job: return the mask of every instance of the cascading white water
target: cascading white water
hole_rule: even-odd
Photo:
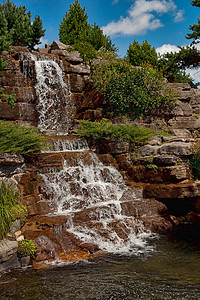
[[[42,153],[61,152],[76,151],[80,152],[84,151],[88,151],[89,149],[88,145],[85,139],[83,138],[77,138],[70,140],[64,139],[58,138],[60,139],[55,139],[51,141],[50,146],[48,149],[42,150]]]
[[[146,245],[146,237],[151,234],[144,229],[143,223],[132,216],[125,215],[122,208],[123,203],[129,201],[142,201],[142,199],[136,199],[134,192],[127,187],[120,173],[112,166],[104,166],[93,152],[82,153],[73,153],[73,158],[63,160],[63,169],[55,173],[55,170],[47,174],[41,174],[44,184],[43,192],[49,200],[52,213],[58,215],[68,215],[69,218],[66,224],[66,230],[79,238],[84,243],[91,243],[97,245],[102,250],[114,253],[124,253],[137,252]]]
[[[47,217],[65,215],[67,218],[64,226],[54,226],[55,235],[59,237],[59,243],[62,244],[62,239],[63,229],[67,233],[76,236],[82,243],[97,245],[101,250],[113,253],[138,253],[142,249],[147,249],[146,244],[146,237],[151,234],[145,230],[142,222],[127,211],[127,207],[143,199],[137,199],[133,191],[127,187],[120,173],[112,166],[104,166],[95,154],[89,150],[88,146],[84,139],[68,139],[61,137],[52,139],[52,148],[43,152],[61,152],[60,156],[64,158],[62,168],[46,169],[41,170],[43,201],[47,200],[50,207],[50,212]],[[56,61],[48,59],[44,57],[37,58],[36,56],[30,55],[28,59],[35,60],[36,82],[35,88],[38,99],[37,109],[39,114],[39,121],[38,125],[42,131],[51,130],[55,131],[55,135],[67,135],[70,124],[69,107],[72,106],[69,82],[66,84],[63,79],[63,74],[62,70]],[[46,243],[46,237],[41,241]]]
[[[71,101],[70,81],[67,77],[67,84],[64,80],[64,75],[62,69],[54,58],[49,57],[44,55],[36,55],[29,53],[25,53],[27,54],[20,57],[23,65],[22,69],[25,76],[29,76],[30,69],[27,64],[27,61],[34,61],[35,65],[36,83],[34,87],[38,98],[38,103],[36,108],[38,112],[38,126],[41,131],[51,130],[55,131],[55,135],[67,135],[69,127],[71,123],[71,118],[72,116],[71,109],[72,104]],[[33,77],[33,74],[30,75]]]
[[[68,133],[68,127],[70,123],[69,112],[68,108],[69,104],[69,91],[63,79],[63,75],[62,70],[57,63],[57,62],[49,60],[43,61],[35,61],[35,65],[36,73],[37,83],[35,87],[39,100],[37,107],[39,114],[39,120],[38,127],[43,130],[51,129],[56,131],[58,135],[63,135]]]

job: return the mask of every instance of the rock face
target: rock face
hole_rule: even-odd
[[[27,172],[22,178],[20,184],[20,188],[24,193],[23,202],[28,208],[29,218],[22,230],[23,235],[27,238],[32,240],[36,243],[38,250],[36,258],[36,262],[40,262],[47,259],[50,260],[57,259],[68,260],[70,251],[83,251],[92,255],[96,255],[103,252],[120,250],[122,247],[128,250],[131,244],[130,236],[134,234],[137,240],[137,234],[144,231],[159,232],[165,232],[171,230],[173,225],[167,216],[167,208],[164,204],[153,199],[142,199],[140,190],[137,186],[131,185],[127,187],[121,175],[117,170],[117,162],[111,154],[105,154],[97,156],[89,150],[75,151],[71,149],[71,151],[40,153],[29,156],[28,167],[32,172]],[[65,143],[68,144],[67,140],[71,137],[65,137]]]
[[[101,107],[104,102],[103,95],[93,90],[88,81],[91,69],[83,61],[78,52],[69,50],[69,46],[55,40],[51,45],[32,54],[24,47],[12,47],[11,54],[4,52],[2,56],[8,59],[6,70],[0,74],[0,82],[6,93],[15,93],[17,101],[14,110],[5,102],[0,103],[0,118],[25,124],[38,126],[47,134],[52,137],[53,149],[45,153],[36,153],[28,156],[25,161],[20,155],[12,154],[0,154],[0,176],[17,183],[23,196],[22,203],[27,206],[29,217],[19,236],[23,235],[27,238],[33,239],[37,247],[36,259],[34,264],[36,268],[45,260],[61,259],[67,261],[91,257],[108,250],[102,244],[114,240],[116,248],[121,246],[117,242],[122,241],[127,246],[129,242],[129,236],[133,233],[137,235],[143,230],[150,230],[154,232],[167,232],[179,223],[173,215],[184,203],[185,213],[189,208],[194,207],[196,215],[200,210],[200,195],[199,182],[192,179],[188,161],[192,154],[192,146],[194,142],[194,131],[200,127],[200,92],[187,84],[168,84],[177,92],[178,100],[172,111],[157,112],[157,116],[149,116],[154,122],[141,122],[135,121],[138,125],[154,128],[156,132],[160,131],[166,126],[171,135],[159,134],[155,136],[135,153],[134,145],[130,145],[128,141],[120,141],[116,139],[105,140],[101,138],[98,142],[90,141],[91,146],[98,154],[95,158],[91,150],[84,148],[85,143],[73,143],[74,138],[62,136],[66,132],[70,133],[74,128],[74,118],[94,120],[99,120],[105,116]],[[2,256],[4,260],[0,266],[15,258],[15,254],[5,250]],[[21,264],[26,264],[26,258]]]
[[[16,241],[12,241],[5,239],[1,241],[0,242],[0,273],[8,269],[13,268],[20,267],[21,265],[18,260],[17,255],[18,244]]]
[[[45,85],[47,82],[41,82],[41,78],[39,72],[45,72],[48,76],[48,72],[54,75],[54,82],[56,82],[56,71],[60,77],[62,75],[58,72],[62,72],[63,83],[61,87],[57,86],[54,83],[51,88],[57,92],[47,91],[51,94],[51,98],[56,104],[56,96],[63,100],[63,103],[54,105],[52,109],[59,109],[61,115],[67,115],[68,122],[78,116],[85,105],[83,103],[85,102],[83,92],[87,88],[89,75],[90,75],[90,67],[84,64],[82,59],[77,51],[69,51],[69,47],[57,41],[54,41],[45,52],[33,52],[31,55],[25,47],[12,47],[11,54],[10,56],[7,51],[3,52],[2,58],[6,59],[8,63],[4,71],[1,72],[0,77],[0,85],[5,88],[5,93],[10,94],[14,93],[16,96],[16,103],[14,108],[12,108],[5,102],[0,103],[0,119],[22,122],[31,125],[38,126],[41,122],[41,118],[40,114],[41,110],[41,101],[38,97],[38,89],[41,91],[42,86],[46,91]],[[93,92],[91,104],[86,104],[87,108],[95,108],[102,104],[103,99]],[[49,107],[45,114],[48,116],[49,125],[52,113],[50,110],[51,102],[49,105],[43,96],[42,103],[46,101],[45,105]],[[60,118],[54,122],[61,123],[65,122],[65,120]],[[51,79],[47,77],[47,81],[51,82]],[[64,90],[64,95],[58,95],[58,93],[63,93]],[[48,129],[53,129],[51,124]],[[45,127],[43,123],[41,127]],[[87,93],[90,93],[89,88]]]

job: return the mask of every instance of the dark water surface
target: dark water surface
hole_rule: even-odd
[[[23,299],[32,300],[40,300],[53,299],[57,300],[70,299],[113,299],[167,299],[200,299],[200,252],[198,248],[185,242],[177,242],[169,241],[165,236],[151,242],[154,246],[154,251],[150,253],[144,253],[137,256],[130,257],[116,256],[107,256],[91,262],[81,262],[74,264],[57,267],[47,270],[31,270],[33,269],[19,270],[5,274],[0,277],[0,300],[8,299],[19,300]]]

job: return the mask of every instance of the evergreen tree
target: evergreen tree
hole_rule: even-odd
[[[3,35],[1,35],[0,42],[0,48],[3,42],[3,48],[7,48],[7,44],[18,46],[26,46],[30,49],[34,49],[36,45],[40,44],[40,37],[44,36],[45,30],[43,30],[42,20],[39,16],[35,16],[34,22],[31,22],[31,14],[29,10],[26,14],[26,6],[21,6],[17,7],[14,3],[9,0],[3,2],[0,6],[0,23],[2,22],[1,26],[3,31]]]
[[[198,24],[194,24],[189,27],[189,29],[193,31],[192,33],[187,34],[186,38],[189,39],[193,39],[194,41],[193,40],[194,44],[196,40],[199,39],[200,35],[200,20],[198,17]],[[200,7],[200,0],[195,0],[191,2],[192,5],[198,7]]]
[[[141,66],[145,64],[149,64],[153,66],[156,66],[158,58],[154,47],[151,47],[147,40],[143,41],[143,43],[141,44],[137,41],[135,39],[133,43],[129,45],[129,49],[127,51],[127,56],[128,60],[132,65],[137,66]]]
[[[60,41],[64,43],[69,45],[73,45],[75,49],[79,51],[82,57],[88,59],[92,58],[96,56],[96,51],[103,47],[107,50],[115,52],[117,50],[110,40],[110,38],[103,34],[103,32],[99,26],[95,22],[92,26],[88,22],[88,16],[84,8],[82,8],[78,0],[75,0],[73,4],[70,4],[69,12],[66,12],[60,25],[59,32]]]
[[[94,50],[98,50],[102,47],[104,47],[106,50],[115,51],[116,49],[112,43],[110,38],[103,34],[103,30],[95,23],[90,27],[88,40],[91,45],[96,49]]]
[[[60,25],[59,33],[60,41],[64,43],[69,45],[73,45],[77,43],[79,40],[83,40],[86,36],[88,32],[89,28],[89,25],[87,21],[88,19],[87,13],[85,12],[85,8],[86,7],[82,8],[78,0],[74,0],[76,1],[72,4],[70,4],[70,8],[68,13],[67,11],[65,15],[63,18],[63,20]]]

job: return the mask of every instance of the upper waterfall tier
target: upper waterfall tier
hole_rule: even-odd
[[[68,134],[68,131],[71,124],[72,112],[72,106],[69,75],[64,76],[64,73],[62,69],[62,62],[58,63],[58,61],[52,57],[44,55],[34,55],[29,53],[21,58],[23,62],[29,60],[34,61],[35,69],[35,73],[36,81],[34,86],[38,100],[38,105],[37,103],[36,109],[38,113],[38,126],[41,131],[53,131],[55,135],[64,135]],[[27,69],[24,67],[24,74],[27,73]]]

